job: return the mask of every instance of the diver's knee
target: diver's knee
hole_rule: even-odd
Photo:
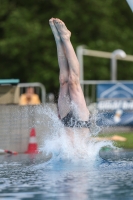
[[[70,87],[74,87],[78,85],[79,83],[79,77],[74,74],[70,74],[72,75],[69,75],[68,83]]]
[[[68,78],[66,76],[60,75],[59,78],[60,85],[62,86],[68,83]]]

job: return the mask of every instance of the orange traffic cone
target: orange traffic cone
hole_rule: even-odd
[[[25,153],[29,154],[33,154],[38,153],[38,147],[36,139],[36,133],[34,128],[32,128],[30,133],[30,137],[27,151]]]

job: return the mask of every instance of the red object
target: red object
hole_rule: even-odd
[[[36,139],[36,133],[35,128],[32,128],[30,134],[29,142],[27,151],[24,153],[30,154],[34,154],[38,153],[38,145]]]
[[[10,154],[17,155],[18,153],[14,151],[6,150],[4,150],[5,153]]]

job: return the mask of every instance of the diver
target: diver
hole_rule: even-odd
[[[87,107],[83,93],[80,83],[79,74],[80,72],[79,63],[72,45],[70,40],[71,34],[71,33],[67,28],[64,22],[57,18],[51,18],[49,21],[50,26],[52,30],[55,40],[56,43],[58,60],[60,72],[59,77],[60,86],[58,102],[57,106],[58,114],[59,118],[66,128],[69,135],[72,133],[74,128],[79,130],[81,134],[81,132],[86,134],[89,132],[90,122],[90,113]]]

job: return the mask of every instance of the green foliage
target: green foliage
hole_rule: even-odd
[[[58,74],[59,72],[56,53],[56,48],[53,36],[49,26],[48,20],[52,17],[56,17],[60,18],[65,22],[72,33],[72,37],[71,40],[75,49],[78,45],[85,44],[90,49],[106,51],[112,52],[116,49],[123,49],[128,54],[133,54],[132,45],[133,47],[132,33],[132,13],[125,0],[120,2],[115,0],[97,1],[99,0],[84,0],[80,1],[72,0],[66,0],[62,1],[58,0],[27,0],[20,1],[16,0],[1,0],[0,4],[0,78],[20,78],[21,82],[41,82],[46,86],[47,92],[53,92],[57,93],[59,84],[58,81]],[[110,79],[110,61],[105,59],[101,59],[86,57],[85,60],[85,79],[89,79],[93,80],[100,79],[105,80]],[[128,62],[118,62],[118,79],[122,80],[132,79],[133,73],[132,63]]]

